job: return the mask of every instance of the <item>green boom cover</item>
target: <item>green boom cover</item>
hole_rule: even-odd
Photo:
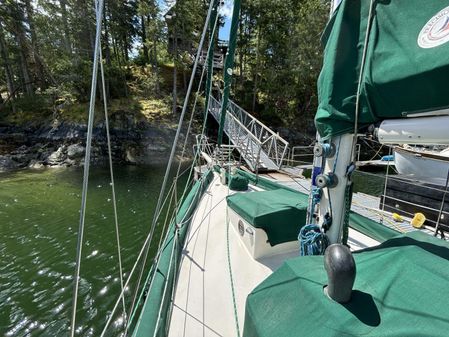
[[[365,67],[362,78],[359,117],[359,128],[381,120],[401,117],[407,114],[445,108],[449,107],[449,2],[439,0],[375,0],[372,18],[372,26],[369,33]],[[322,139],[328,139],[337,135],[353,132],[357,89],[371,0],[343,0],[327,26],[322,38],[325,45],[323,66],[318,82],[319,107],[314,121]]]

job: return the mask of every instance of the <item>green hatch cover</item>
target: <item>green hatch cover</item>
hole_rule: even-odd
[[[449,106],[448,82],[449,74],[449,2],[439,0],[399,0],[374,1],[373,19],[368,41],[366,63],[362,81],[360,103],[360,127],[385,119],[401,117],[405,113],[421,112],[427,110],[437,110]],[[316,126],[323,139],[352,131],[354,127],[354,116],[357,86],[363,50],[370,0],[343,0],[324,32],[323,39],[325,46],[323,66],[318,82],[319,107],[315,119]]]
[[[449,278],[449,248],[436,239],[423,233],[416,232],[410,235],[394,238],[377,247],[354,254],[357,267],[357,273],[352,300],[346,304],[339,304],[328,299],[323,293],[323,286],[328,281],[323,264],[323,256],[300,257],[289,260],[258,286],[253,291],[247,298],[243,337],[249,337],[336,336],[398,337],[409,336],[431,337],[447,336],[449,329],[449,321],[447,313],[447,298],[444,286]]]
[[[227,197],[227,205],[254,227],[263,229],[267,234],[269,243],[273,246],[284,242],[295,241],[301,228],[305,223],[307,208],[308,197],[304,194],[283,189],[276,190],[234,194]]]

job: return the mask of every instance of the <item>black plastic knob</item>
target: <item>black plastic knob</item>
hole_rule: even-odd
[[[328,278],[328,284],[325,288],[325,293],[333,300],[340,303],[345,303],[350,301],[353,287],[356,275],[356,265],[350,249],[346,246],[339,244],[333,244],[328,247],[325,252],[324,263]]]

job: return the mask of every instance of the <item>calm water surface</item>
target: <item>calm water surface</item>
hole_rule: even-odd
[[[40,171],[22,171],[0,174],[0,336],[67,336],[71,314],[73,278],[81,197],[82,169],[47,169]],[[90,177],[79,297],[77,321],[77,336],[98,336],[120,292],[111,190],[108,169],[94,168]],[[165,170],[163,166],[147,167],[136,167],[128,166],[115,169],[116,187],[123,262],[125,275],[130,271],[150,226],[153,212]],[[110,335],[119,335],[119,317],[110,331]]]
[[[22,171],[0,175],[0,336],[67,336],[70,321],[72,298],[72,288],[81,196],[82,169],[48,169],[41,171]],[[98,336],[106,321],[107,316],[114,304],[120,291],[113,213],[108,169],[93,168],[90,180],[80,286],[80,294],[78,302],[77,336]],[[125,276],[130,271],[149,227],[165,169],[161,166],[143,168],[128,166],[115,169],[122,252]],[[383,177],[355,174],[356,191],[379,195],[383,188]],[[121,317],[117,316],[109,335],[119,335]]]

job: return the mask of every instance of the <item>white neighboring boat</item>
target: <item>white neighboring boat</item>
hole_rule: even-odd
[[[408,146],[396,147],[394,151],[395,153],[394,158],[395,166],[399,173],[405,175],[409,176],[415,179],[443,186],[445,185],[449,169],[449,148],[447,148],[442,151],[436,151],[420,148],[416,148]]]

